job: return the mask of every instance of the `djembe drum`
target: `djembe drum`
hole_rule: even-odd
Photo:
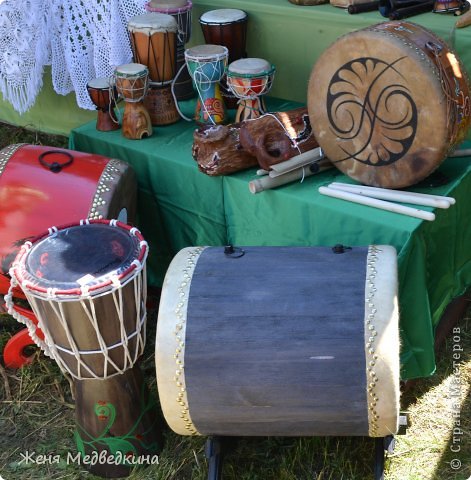
[[[177,42],[176,67],[177,75],[173,82],[173,86],[175,94],[177,100],[185,100],[194,97],[195,93],[192,85],[192,81],[187,68],[184,68],[185,64],[185,56],[184,58],[185,44],[191,39],[192,15],[192,2],[189,0],[174,0],[173,2],[156,0],[152,0],[146,4],[146,11],[166,14],[170,15],[176,19],[178,27]]]
[[[229,65],[227,71],[227,85],[229,89],[239,100],[239,106],[236,113],[235,122],[256,118],[267,112],[263,96],[269,92],[273,82],[275,71],[275,67],[265,60],[258,58],[246,58],[237,60]]]
[[[114,74],[116,89],[120,97],[124,99],[125,105],[122,123],[122,132],[125,137],[131,139],[141,139],[152,135],[152,123],[148,112],[143,102],[146,96],[148,88],[148,70],[145,65],[134,63],[130,63],[117,67]]]
[[[137,198],[137,183],[134,171],[126,162],[98,155],[44,146],[16,144],[0,150],[0,239],[0,300],[8,291],[10,285],[9,270],[19,248],[25,241],[34,237],[46,229],[52,224],[61,224],[86,218],[95,219],[118,218],[124,222],[134,222]],[[11,368],[18,368],[32,361],[32,357],[27,354],[28,347],[34,344],[27,330],[23,329],[11,337],[4,347],[3,354],[5,365]],[[29,318],[32,322],[37,323],[37,319],[29,308],[20,303],[15,303],[15,312]],[[20,289],[16,289],[13,296],[23,301],[24,295]],[[39,330],[33,329],[32,334],[43,335]]]
[[[225,46],[228,50],[228,64],[247,56],[246,49],[246,43],[248,16],[246,12],[238,9],[216,9],[204,13],[199,20],[206,43]],[[235,98],[227,87],[225,75],[221,81],[221,85],[222,95],[227,108],[234,109],[238,107],[237,98]]]
[[[76,440],[78,451],[83,455],[95,456],[99,461],[89,467],[94,474],[109,477],[126,476],[142,455],[146,455],[147,460],[161,448],[155,412],[156,404],[148,393],[137,363],[144,349],[146,336],[146,284],[145,265],[148,248],[139,231],[115,220],[89,220],[58,228],[52,227],[49,232],[23,245],[11,269],[12,286],[20,285],[39,320],[39,325],[44,333],[44,341],[37,341],[44,352],[55,360],[63,372],[73,377],[76,403]],[[7,304],[11,305],[10,299],[7,295]]]
[[[327,49],[316,63],[311,74],[308,92],[308,110],[314,135],[330,161],[344,173],[366,185],[393,188],[407,187],[420,181],[432,173],[455,147],[464,139],[470,124],[470,88],[466,72],[459,59],[440,38],[421,26],[407,22],[386,22],[344,35]]]
[[[226,119],[225,109],[220,90],[219,82],[224,74],[225,69],[227,65],[228,51],[226,47],[218,45],[201,45],[185,50],[185,58],[187,66],[193,81],[194,86],[198,94],[198,100],[195,112],[195,119],[198,124],[222,124]]]
[[[149,70],[149,87],[144,102],[150,116],[153,125],[165,125],[177,122],[180,118],[171,90],[171,84],[176,74],[176,47],[178,27],[175,19],[169,15],[157,13],[149,13],[132,17],[127,24],[133,52],[134,61],[146,65]]]
[[[112,131],[120,128],[118,120],[116,116],[113,103],[112,103],[117,96],[116,88],[112,78],[101,77],[90,80],[87,84],[87,90],[92,101],[98,111],[96,129],[100,131]]]
[[[374,245],[367,247],[340,248],[316,247],[249,247],[245,248],[197,247],[183,249],[174,258],[168,270],[163,284],[156,335],[156,375],[161,407],[168,424],[176,433],[184,435],[266,436],[316,436],[333,435],[381,437],[397,433],[399,416],[399,341],[397,295],[397,258],[393,246]]]

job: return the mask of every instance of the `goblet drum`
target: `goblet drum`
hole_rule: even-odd
[[[92,101],[95,105],[98,112],[96,127],[98,131],[112,131],[120,128],[118,120],[115,113],[113,102],[117,95],[116,88],[111,78],[101,77],[90,80],[87,84],[87,90]]]
[[[185,59],[196,90],[198,94],[198,100],[195,112],[195,121],[201,124],[222,124],[226,119],[226,114],[219,86],[219,82],[224,74],[227,63],[228,56],[228,52],[227,48],[219,45],[201,45],[190,48],[185,51]]]
[[[249,119],[257,118],[266,112],[266,108],[263,96],[269,92],[272,86],[275,72],[275,67],[265,60],[258,58],[246,58],[237,60],[229,65],[227,72],[227,85],[230,90],[239,100],[239,106],[236,115],[235,121],[238,122]]]
[[[313,132],[327,158],[344,173],[366,185],[391,188],[407,187],[421,181],[433,172],[456,146],[464,140],[470,124],[470,88],[465,69],[456,54],[437,36],[421,26],[407,22],[385,22],[344,35],[327,49],[315,64],[311,74],[308,90],[308,109]]]
[[[12,267],[12,286],[21,286],[37,318],[45,339],[37,342],[46,354],[55,360],[62,371],[74,379],[76,406],[76,428],[75,437],[78,450],[82,456],[95,456],[100,460],[89,465],[93,473],[108,477],[125,476],[142,455],[150,456],[157,453],[160,445],[155,402],[150,397],[136,363],[144,351],[146,326],[146,286],[145,265],[148,249],[147,244],[138,230],[115,220],[87,220],[58,228],[52,226],[48,232],[23,245]]]
[[[131,139],[141,139],[152,135],[152,123],[148,112],[143,102],[148,89],[148,70],[145,65],[134,63],[130,63],[117,67],[114,74],[116,87],[118,94],[125,100],[125,105],[122,123],[122,132],[125,137]]]
[[[178,27],[175,18],[169,15],[153,12],[132,17],[127,24],[133,52],[134,61],[147,66],[149,71],[149,88],[143,102],[151,116],[152,125],[165,125],[174,123],[180,119],[171,90],[171,84],[176,74],[176,52]]]

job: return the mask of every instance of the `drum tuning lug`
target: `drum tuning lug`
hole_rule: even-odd
[[[226,257],[237,258],[242,257],[245,253],[246,252],[242,249],[237,247],[235,247],[232,245],[228,245],[224,247],[224,254]]]
[[[344,252],[347,250],[351,250],[352,248],[352,247],[341,245],[343,244],[337,244],[332,247],[332,249],[333,253],[338,254],[346,253]]]

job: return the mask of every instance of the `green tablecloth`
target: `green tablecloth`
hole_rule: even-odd
[[[345,10],[334,7],[329,4],[307,7],[294,5],[285,0],[193,0],[193,22],[192,37],[188,46],[204,43],[198,19],[204,11],[219,8],[237,8],[245,10],[249,15],[247,39],[247,51],[249,56],[266,58],[276,66],[277,70],[272,92],[273,96],[300,102],[306,104],[308,79],[313,66],[323,51],[341,35],[386,20],[378,12],[350,15]],[[44,76],[44,86],[33,108],[21,116],[14,111],[10,104],[2,100],[0,94],[0,121],[19,125],[23,125],[46,132],[68,134],[71,129],[88,121],[93,113],[77,107],[74,94],[70,94],[65,97],[56,94],[53,90],[49,70]],[[411,17],[410,20],[432,30],[455,48],[471,75],[471,27],[453,30],[456,19],[453,15],[427,13]]]
[[[468,198],[471,187],[471,158],[447,159],[438,170],[451,180],[445,185],[435,189],[416,188],[412,190],[454,196],[457,200],[456,205],[447,210],[436,210],[436,221],[429,222],[321,196],[317,190],[319,186],[335,181],[352,181],[336,170],[330,170],[299,183],[252,195],[248,189],[248,181],[254,177],[256,171],[250,170],[223,177],[209,177],[199,172],[191,155],[192,135],[195,125],[182,121],[177,124],[155,129],[155,135],[145,140],[133,141],[123,138],[120,131],[103,133],[96,131],[94,121],[71,131],[70,147],[78,150],[97,153],[127,161],[136,169],[139,184],[138,225],[150,244],[149,279],[152,284],[160,286],[167,266],[173,255],[181,248],[192,245],[222,245],[230,243],[237,245],[332,245],[338,243],[347,245],[390,244],[398,250],[400,292],[399,296],[401,319],[403,379],[432,375],[435,369],[434,348],[434,330],[447,304],[471,285],[471,205]],[[295,104],[268,99],[271,111],[291,109]],[[188,114],[193,110],[192,101],[183,103],[183,110]]]

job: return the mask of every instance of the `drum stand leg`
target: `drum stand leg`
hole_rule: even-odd
[[[395,438],[392,434],[387,436],[375,438],[375,455],[374,476],[374,480],[384,480],[385,454],[391,454],[394,452],[395,444]],[[409,424],[408,413],[401,412],[399,419],[399,428],[398,435],[406,434],[406,430]]]
[[[222,476],[223,456],[224,453],[223,448],[223,438],[214,436],[207,438],[205,446],[205,455],[208,460],[208,480],[221,480]]]

